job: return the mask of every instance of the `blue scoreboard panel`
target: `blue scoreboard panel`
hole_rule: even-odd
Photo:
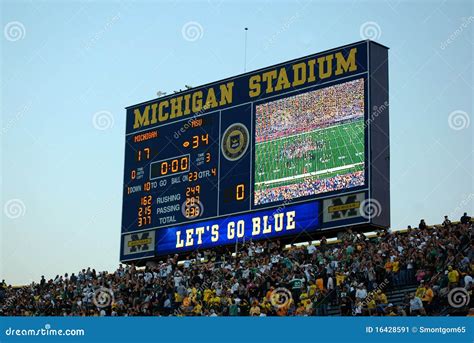
[[[307,238],[325,230],[334,230],[350,226],[387,227],[390,219],[389,196],[388,65],[388,48],[370,41],[363,41],[216,82],[135,105],[127,108],[121,244],[121,261],[130,261],[153,258],[164,254],[185,253],[201,248],[211,248],[245,241],[289,237]]]

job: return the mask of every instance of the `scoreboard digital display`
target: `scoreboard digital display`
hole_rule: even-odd
[[[389,226],[388,119],[388,83],[387,48],[370,41],[363,41],[156,99],[127,108],[121,251],[121,261],[148,259],[165,254],[187,252],[201,248],[210,248],[248,240],[271,239],[289,236],[309,236],[320,231],[352,225]],[[374,212],[374,202],[382,209]],[[364,208],[369,200],[369,213]]]

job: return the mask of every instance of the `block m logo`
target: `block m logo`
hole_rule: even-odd
[[[360,209],[361,201],[365,198],[363,193],[358,193],[345,196],[338,197],[326,200],[324,200],[324,221],[327,222],[345,219],[360,216]]]
[[[124,249],[124,253],[125,255],[143,252],[153,251],[154,249],[155,231],[149,231],[151,232],[136,233],[125,236]]]

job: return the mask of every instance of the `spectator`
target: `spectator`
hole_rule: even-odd
[[[431,315],[438,315],[446,302],[448,287],[463,286],[472,293],[472,271],[474,252],[472,241],[473,225],[452,224],[423,230],[412,229],[404,233],[379,233],[373,239],[358,234],[335,244],[326,243],[324,249],[319,248],[311,254],[305,247],[282,248],[278,242],[254,242],[241,245],[234,256],[234,250],[221,252],[206,250],[188,256],[189,265],[178,264],[178,256],[165,257],[161,262],[137,269],[134,265],[121,266],[113,272],[98,272],[91,268],[83,269],[77,274],[60,275],[48,281],[43,276],[39,282],[17,288],[9,286],[3,281],[0,288],[0,315],[17,316],[58,316],[65,315],[82,316],[101,315],[126,316],[149,315],[244,316],[329,315],[330,305],[340,306],[342,315],[364,315],[368,309],[374,315],[398,315],[427,312]],[[398,277],[398,282],[413,285],[414,278],[421,284],[415,295],[422,303],[423,312],[417,308],[417,301],[407,296],[405,303],[406,309],[385,305],[393,300],[378,291],[381,286],[390,288],[397,287],[384,278],[389,274],[401,273],[406,268],[407,278]],[[108,306],[99,309],[94,302],[95,292],[102,287],[111,291],[115,301]],[[276,288],[287,288],[292,294],[280,305],[272,303],[272,295]],[[451,264],[447,269],[446,260]]]
[[[449,283],[448,285],[450,289],[451,289],[457,286],[459,282],[460,275],[458,271],[454,268],[451,266],[449,266],[448,269],[448,279]]]
[[[420,230],[424,230],[427,229],[427,226],[424,219],[421,219],[420,223],[419,223],[418,227]]]
[[[463,216],[460,219],[461,224],[465,224],[463,225],[470,223],[471,219],[471,217],[466,214],[468,213],[464,212]]]
[[[423,304],[420,298],[418,297],[413,293],[410,296],[410,315],[413,316],[421,315],[425,314],[423,306]]]
[[[446,226],[451,225],[451,221],[449,220],[447,215],[444,216],[444,220],[442,224],[444,226]]]
[[[430,314],[431,312],[431,305],[433,301],[434,295],[434,293],[431,287],[431,283],[427,283],[423,292],[421,299],[423,303],[423,306],[427,314]]]

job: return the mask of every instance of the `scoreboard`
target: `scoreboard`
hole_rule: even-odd
[[[390,218],[389,201],[388,64],[388,48],[371,41],[362,41],[138,104],[127,108],[121,240],[121,262],[148,259],[167,254],[186,253],[201,248],[211,248],[245,241],[289,237],[302,239],[327,230],[335,230],[349,226],[388,227]]]

